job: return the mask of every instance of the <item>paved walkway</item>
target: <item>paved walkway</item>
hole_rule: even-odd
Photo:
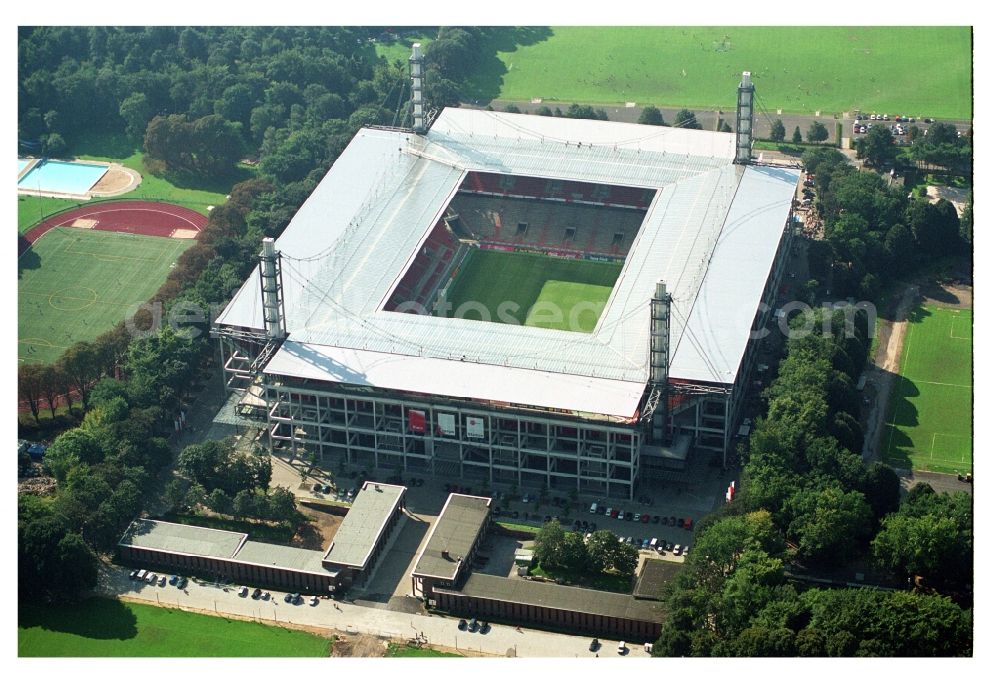
[[[347,635],[368,634],[396,642],[403,642],[422,634],[431,646],[489,656],[546,657],[589,657],[590,636],[576,636],[526,629],[519,631],[513,626],[494,624],[486,636],[458,630],[456,619],[435,616],[421,616],[324,599],[314,608],[305,603],[295,606],[283,602],[284,593],[272,594],[272,599],[266,602],[238,596],[238,588],[192,580],[183,591],[170,586],[160,587],[134,582],[128,578],[128,570],[108,565],[101,572],[97,593],[124,599],[140,599],[167,607],[244,617],[248,619],[316,627]],[[616,657],[618,638],[598,637],[603,645],[599,652],[603,657]],[[649,657],[640,644],[628,644],[628,657]]]

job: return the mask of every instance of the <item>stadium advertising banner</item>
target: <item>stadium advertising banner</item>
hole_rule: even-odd
[[[448,413],[438,413],[438,426],[441,434],[449,436],[455,436],[455,415]]]
[[[422,433],[426,432],[426,416],[424,411],[409,409],[409,424],[411,432]]]
[[[478,438],[480,439],[484,437],[484,422],[482,418],[469,417],[467,420],[467,436],[470,438]]]

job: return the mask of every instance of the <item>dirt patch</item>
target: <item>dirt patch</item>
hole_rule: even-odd
[[[370,635],[359,635],[357,636],[348,636],[338,637],[338,639],[333,645],[333,655],[341,657],[382,657],[385,653],[387,649],[387,645],[382,640]]]
[[[71,227],[75,228],[86,229],[93,229],[97,225],[98,221],[94,219],[79,218],[72,222]]]
[[[120,195],[134,190],[141,182],[141,176],[135,171],[119,165],[113,164],[97,183],[90,190],[91,195],[103,197]]]
[[[174,238],[183,239],[193,239],[197,237],[199,231],[184,229],[178,229],[171,233],[170,237]]]
[[[964,284],[936,283],[921,285],[921,291],[927,304],[935,306],[962,309],[970,309],[972,305],[972,287]]]
[[[305,505],[299,504],[299,511],[310,520],[300,527],[293,538],[293,544],[311,549],[324,550],[329,547],[335,534],[343,521],[343,517],[331,514]]]

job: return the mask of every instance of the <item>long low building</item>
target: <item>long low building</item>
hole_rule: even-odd
[[[474,573],[469,576],[461,590],[435,586],[428,596],[439,610],[454,614],[521,624],[551,627],[587,635],[608,636],[639,642],[654,641],[660,636],[664,614],[662,602],[635,598],[631,595],[526,580]]]
[[[345,579],[340,568],[328,568],[323,562],[324,552],[250,541],[248,534],[147,519],[138,519],[132,523],[119,542],[119,552],[123,561],[133,565],[195,575],[220,577],[252,585],[316,593],[332,593],[344,587]]]
[[[341,568],[350,579],[350,584],[364,584],[377,564],[379,556],[386,546],[395,526],[401,517],[405,504],[406,487],[369,481],[363,485],[334,537],[331,545],[323,558],[324,565]]]

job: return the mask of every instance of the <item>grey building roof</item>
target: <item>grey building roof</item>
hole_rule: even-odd
[[[662,622],[664,615],[662,603],[637,599],[630,595],[526,580],[521,578],[510,578],[474,573],[470,576],[460,592],[448,589],[435,589],[442,593],[459,593],[463,595],[605,616],[655,622]]]
[[[733,384],[786,223],[799,172],[791,169],[734,165],[735,135],[718,132],[445,108],[425,137],[386,129],[361,129],[279,238],[288,339],[265,371],[353,385],[504,402],[628,418],[636,412],[647,380],[649,303],[657,281],[664,280],[673,299],[670,363],[671,378]],[[382,307],[469,170],[650,188],[657,191],[598,324],[591,334],[384,311]],[[262,329],[259,282],[256,270],[217,320],[219,324]],[[447,378],[426,377],[428,369],[442,369],[442,364],[420,365],[431,360],[448,362]]]
[[[439,516],[414,568],[412,575],[452,580],[456,577],[460,564],[460,559],[467,559],[474,543],[489,517],[491,499],[452,493],[448,498]],[[448,552],[448,558],[444,557],[443,552]]]
[[[662,600],[664,593],[664,586],[680,571],[682,564],[671,560],[659,560],[647,557],[635,587],[633,594],[636,598]]]
[[[328,562],[358,569],[363,568],[367,565],[377,541],[393,513],[397,510],[406,490],[403,486],[368,481],[364,484],[336,533],[330,548],[323,559]]]
[[[247,541],[233,559],[276,568],[333,575],[337,572],[323,567],[324,552],[320,550],[312,550],[266,543]]]
[[[208,556],[218,558],[232,558],[247,538],[248,534],[147,519],[139,519],[132,523],[121,539],[119,545],[199,556]]]

